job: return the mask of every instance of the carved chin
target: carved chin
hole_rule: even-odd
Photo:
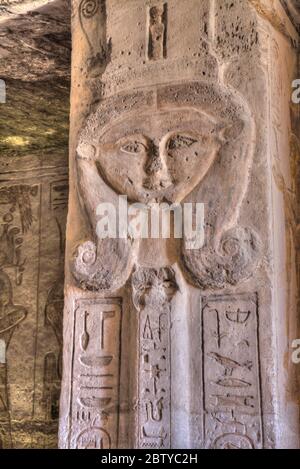
[[[132,197],[129,196],[129,201],[130,199],[134,202],[138,202],[146,204],[154,202],[159,203],[165,202],[170,203],[179,203],[182,201],[183,197],[180,190],[175,185],[171,185],[165,189],[161,189],[161,187],[157,187],[153,186],[152,188],[144,188]]]
[[[169,180],[155,180],[150,178],[145,178],[143,182],[139,184],[124,185],[123,181],[118,184],[114,181],[110,181],[109,178],[104,178],[117,194],[122,195],[127,195],[129,201],[134,203],[138,202],[147,204],[153,202],[161,203],[159,202],[179,203],[195,188],[200,181],[194,182],[190,181],[182,183],[173,182]]]

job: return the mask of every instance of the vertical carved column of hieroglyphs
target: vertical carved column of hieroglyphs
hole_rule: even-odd
[[[138,417],[138,440],[137,444],[139,448],[170,448],[171,442],[171,344],[170,340],[171,310],[171,301],[178,288],[172,268],[162,268],[157,270],[152,268],[141,268],[134,273],[132,278],[133,288],[133,299],[138,315]]]
[[[57,166],[52,172],[50,168],[39,172],[43,182],[41,204],[41,217],[39,277],[39,282],[37,302],[37,320],[35,338],[36,342],[35,351],[35,371],[33,412],[35,421],[43,422],[43,426],[38,425],[36,435],[32,440],[33,447],[56,448],[57,444],[58,421],[59,417],[59,403],[62,373],[63,307],[64,301],[63,291],[64,281],[65,233],[68,196],[68,170],[63,165],[65,157],[59,155]]]
[[[274,447],[276,388],[272,351],[274,325],[272,288],[270,192],[268,157],[268,118],[267,83],[257,13],[247,0],[227,2],[219,0],[126,0],[73,0],[73,75],[71,113],[70,170],[71,186],[67,240],[67,259],[64,334],[64,373],[61,407],[60,443],[62,447],[114,447],[119,445],[152,448],[195,445],[206,447]],[[185,232],[182,240],[157,235],[136,239],[119,215],[124,209],[125,195],[134,225],[141,223],[133,203],[175,205],[183,210],[185,203],[205,205],[204,244],[198,243],[193,233]],[[126,412],[120,412],[120,394],[130,397]],[[195,385],[195,368],[203,377],[203,390]],[[203,314],[199,305],[199,296],[204,297]],[[185,327],[177,330],[180,320]]]
[[[203,360],[204,420],[204,429],[206,440],[209,446],[216,449],[252,449],[262,442],[263,432],[261,408],[261,395],[259,341],[257,299],[256,295],[251,295],[222,296],[215,296],[204,299],[202,314],[203,348]]]
[[[99,449],[116,447],[118,436],[118,415],[119,371],[119,358],[121,315],[119,300],[78,300],[76,304],[74,338],[74,352],[72,374],[72,388],[70,414],[72,421],[70,445],[72,448],[85,449]]]

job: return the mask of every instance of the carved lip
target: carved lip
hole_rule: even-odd
[[[82,356],[80,357],[80,361],[84,366],[91,367],[103,367],[108,366],[111,362],[113,358],[112,356],[104,356],[100,357],[92,356]]]
[[[21,311],[15,310],[0,319],[0,334],[1,334],[10,330],[17,326],[17,325],[25,319],[26,315],[25,309]]]
[[[80,398],[79,400],[81,405],[85,407],[92,408],[103,409],[109,405],[112,399],[110,398],[86,397],[88,398]]]

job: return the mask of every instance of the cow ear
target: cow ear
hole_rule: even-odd
[[[77,159],[90,161],[94,161],[95,159],[96,153],[96,149],[94,145],[84,142],[80,142],[78,146],[77,147],[76,155]]]
[[[236,140],[242,134],[245,127],[244,123],[240,118],[233,123],[229,125],[219,125],[217,131],[218,137],[221,142],[224,143],[231,141],[232,142]]]

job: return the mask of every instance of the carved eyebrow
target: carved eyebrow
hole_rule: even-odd
[[[197,139],[187,136],[180,134],[178,134],[171,137],[170,138],[168,142],[168,147],[169,149],[173,149],[185,147],[190,147],[195,143],[197,142]]]

